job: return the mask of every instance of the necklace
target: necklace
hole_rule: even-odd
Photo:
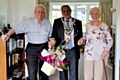
[[[75,18],[74,21],[73,20],[69,30],[67,30],[65,23],[65,21],[61,18],[63,24],[64,30],[64,32],[68,35],[70,35],[73,29],[73,25],[75,22]]]

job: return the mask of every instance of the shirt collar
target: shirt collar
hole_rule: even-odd
[[[36,18],[34,18],[34,22],[39,24]],[[44,24],[45,20],[43,18],[42,24]]]
[[[67,20],[69,20],[71,23],[72,19],[73,18],[71,18]],[[64,18],[65,21],[68,19]]]

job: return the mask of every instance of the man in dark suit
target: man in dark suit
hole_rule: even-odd
[[[78,80],[78,63],[80,56],[80,49],[78,43],[79,39],[83,36],[82,29],[82,22],[76,19],[71,17],[71,8],[67,5],[63,5],[61,8],[62,13],[63,17],[59,18],[54,20],[53,29],[51,41],[49,43],[50,47],[51,46],[55,44],[57,46],[67,37],[65,36],[69,36],[70,37],[70,41],[69,41],[67,46],[66,47],[65,52],[66,50],[66,56],[65,60],[69,63],[68,67],[68,70],[67,70],[60,71],[60,80],[68,80],[68,71],[69,69],[69,80]]]

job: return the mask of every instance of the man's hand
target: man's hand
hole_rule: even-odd
[[[102,58],[104,59],[108,56],[109,52],[108,50],[104,50],[102,54]]]
[[[79,44],[77,45],[82,45],[84,41],[84,39],[82,38],[80,38],[77,43]]]
[[[52,39],[48,42],[48,47],[51,48],[55,45],[56,41],[54,38],[50,38]]]
[[[7,41],[9,38],[10,36],[7,32],[6,34],[1,36],[1,37],[3,41]]]
[[[11,29],[10,30],[10,31],[4,35],[0,36],[2,37],[2,40],[7,41],[10,37],[15,31],[13,28]]]

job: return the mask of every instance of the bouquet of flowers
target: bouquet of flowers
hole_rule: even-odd
[[[65,55],[65,51],[64,50],[66,46],[70,39],[69,35],[68,37],[64,38],[66,39],[62,41],[59,45],[58,47],[57,45],[56,49],[54,45],[53,47],[48,49],[48,50],[43,49],[43,51],[42,51],[40,56],[39,54],[39,58],[44,61],[45,61],[41,69],[41,70],[49,76],[49,75],[54,74],[55,70],[56,69],[60,71],[67,70],[66,65],[68,65],[68,62],[64,61],[64,60],[66,56]],[[49,72],[48,74],[49,71],[46,69],[49,68],[49,70],[51,70],[50,74]],[[53,66],[52,67],[52,69],[50,69],[50,66]],[[49,65],[49,66],[45,66],[46,64]],[[43,70],[44,67],[44,72]]]

